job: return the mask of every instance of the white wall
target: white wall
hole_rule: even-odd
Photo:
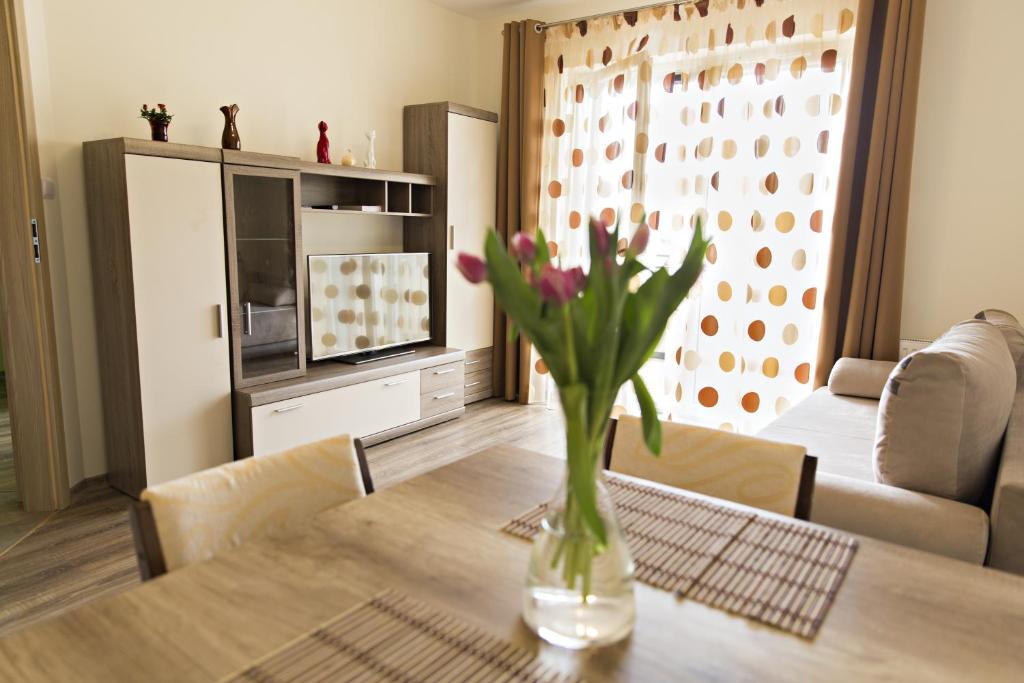
[[[149,137],[148,125],[137,116],[141,104],[166,103],[175,115],[170,132],[171,141],[219,147],[223,121],[219,105],[238,103],[238,123],[243,149],[315,159],[318,120],[328,121],[333,155],[339,157],[350,145],[359,160],[365,155],[365,130],[377,129],[377,157],[380,168],[401,169],[402,106],[447,99],[482,108],[491,102],[491,86],[483,83],[480,22],[421,0],[291,0],[284,2],[181,0],[160,4],[123,0],[24,0],[43,173],[57,181],[57,197],[47,202],[46,223],[50,238],[61,361],[61,374],[72,483],[106,471],[81,148],[82,141],[122,136]]]
[[[927,7],[913,167],[902,325],[903,338],[933,339],[958,320],[970,317],[984,307],[1004,308],[1024,321],[1024,195],[1019,168],[1024,155],[1024,137],[1021,133],[1024,91],[1021,87],[1019,28],[1024,22],[1024,3],[1008,0],[980,3],[950,1],[930,2]]]

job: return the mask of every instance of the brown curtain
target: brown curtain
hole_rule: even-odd
[[[850,88],[850,98],[833,229],[833,239],[824,298],[823,317],[815,381],[818,387],[825,383],[835,361],[841,357],[895,360],[898,352],[912,152],[926,0],[860,0]]]
[[[505,23],[503,32],[504,40],[499,138],[499,155],[497,201],[497,230],[507,244],[518,230],[534,233],[538,224],[543,116],[543,80],[544,34],[536,31],[537,20]],[[501,310],[496,309],[494,330],[496,386],[502,388],[505,399],[527,403],[529,399],[529,344],[520,337],[509,342],[508,336],[509,322]]]

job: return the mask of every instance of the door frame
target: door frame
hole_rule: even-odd
[[[70,499],[49,264],[38,151],[22,9],[20,0],[0,0],[0,199],[0,311],[16,475],[19,496],[26,511],[51,511],[68,506]],[[36,221],[37,246],[33,244],[32,219]]]

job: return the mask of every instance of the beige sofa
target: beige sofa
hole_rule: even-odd
[[[881,438],[880,399],[900,369],[896,363],[843,359],[833,368],[828,387],[822,387],[759,433],[760,437],[804,445],[819,460],[811,520],[831,527],[1024,575],[1024,330],[1014,318],[1000,311],[984,311],[976,317],[1001,326],[1010,354],[1008,368],[1016,367],[1016,377],[1009,380],[1017,389],[1007,397],[1012,404],[1002,441],[986,474],[986,492],[972,504],[879,482],[877,448]],[[932,430],[917,423],[912,433],[926,441]]]

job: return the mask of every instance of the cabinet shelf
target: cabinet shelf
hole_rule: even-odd
[[[380,216],[420,217],[427,217],[432,214],[426,213],[397,212],[391,211],[376,211],[372,212],[366,211],[335,209],[321,209],[309,207],[302,207],[301,211],[304,213],[317,214],[340,214],[357,215]]]

